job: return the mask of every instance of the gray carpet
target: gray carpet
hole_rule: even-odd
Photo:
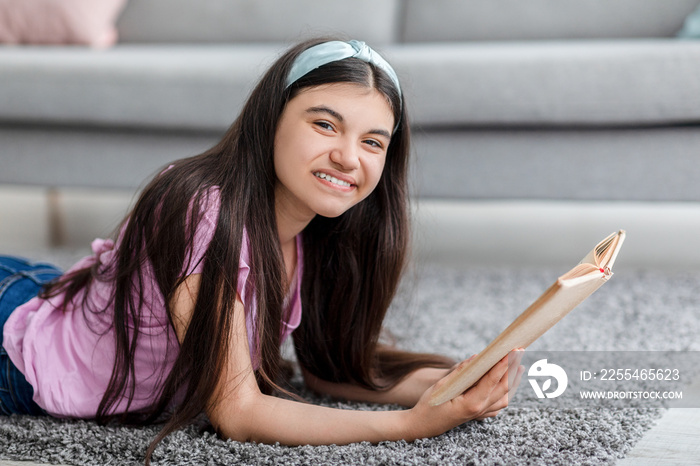
[[[365,464],[375,465],[454,464],[501,465],[536,464],[613,464],[630,449],[663,413],[663,408],[641,403],[622,408],[606,407],[583,408],[563,405],[553,408],[527,401],[514,404],[494,419],[466,424],[436,438],[412,442],[363,443],[344,446],[300,447],[294,448],[223,441],[195,426],[177,432],[161,444],[154,457],[155,464]],[[465,269],[425,266],[414,271],[406,281],[392,311],[388,323],[399,345],[417,351],[437,351],[459,358],[479,351],[564,270]],[[619,271],[609,283],[532,346],[531,350],[626,351],[652,350],[700,351],[700,273],[662,273],[639,271]],[[0,459],[23,460],[67,464],[141,464],[145,450],[158,428],[97,427],[94,423],[13,416],[0,418]],[[299,387],[304,396],[317,403],[336,407],[374,410],[392,407],[340,402],[316,398]]]

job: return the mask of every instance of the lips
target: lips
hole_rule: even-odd
[[[319,178],[341,187],[351,187],[355,185],[352,182],[347,180],[338,178],[334,176],[318,171],[313,174]]]

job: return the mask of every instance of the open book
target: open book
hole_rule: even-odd
[[[449,374],[445,383],[431,395],[430,404],[435,406],[455,398],[473,385],[500,360],[511,351],[518,348],[526,348],[601,286],[612,276],[611,270],[625,237],[625,230],[620,230],[601,241],[579,264],[563,275],[517,318],[479,354],[463,366]]]

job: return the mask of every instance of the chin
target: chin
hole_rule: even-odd
[[[315,209],[315,213],[320,216],[328,218],[336,218],[342,215],[355,205],[354,203],[352,206],[345,206],[341,207],[337,206],[319,206],[319,208]]]
[[[342,211],[332,210],[321,210],[317,212],[317,215],[327,218],[336,218],[340,216],[345,213],[347,209]]]

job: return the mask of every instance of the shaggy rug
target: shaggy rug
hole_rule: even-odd
[[[170,436],[155,450],[154,464],[254,464],[291,465],[302,464],[437,465],[612,464],[621,459],[664,412],[664,407],[645,402],[629,403],[620,406],[594,405],[587,407],[564,401],[552,406],[529,398],[521,401],[516,400],[497,417],[460,426],[438,437],[411,442],[358,443],[345,446],[291,447],[224,441],[195,424]],[[440,352],[458,359],[478,352],[565,270],[481,269],[424,265],[409,273],[386,321],[398,345],[416,351]],[[617,272],[613,279],[534,344],[527,351],[669,351],[684,352],[700,350],[700,273],[682,273],[623,270]],[[72,465],[142,464],[144,451],[159,428],[101,427],[92,422],[16,416],[0,418],[0,459]],[[335,401],[316,397],[303,389],[298,376],[294,382],[301,395],[315,403],[346,409],[381,410],[397,407]],[[524,378],[518,393],[531,390]]]

